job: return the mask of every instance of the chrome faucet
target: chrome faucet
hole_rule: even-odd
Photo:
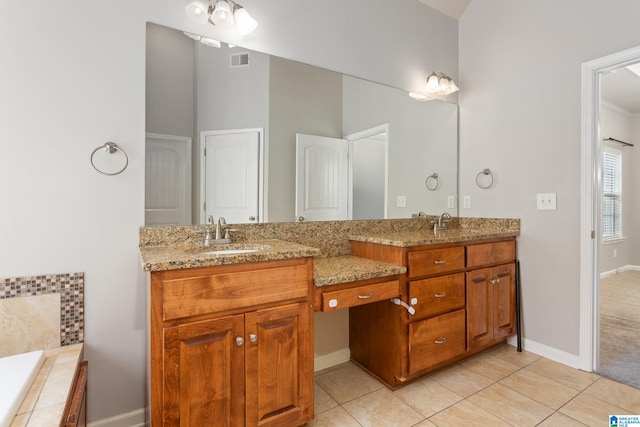
[[[226,221],[224,217],[220,217],[217,222],[215,226],[215,234],[216,235],[212,236],[212,232],[210,227],[207,227],[205,237],[204,246],[207,247],[213,244],[217,244],[230,243],[229,230],[226,226]],[[209,215],[207,221],[210,225],[215,223],[213,215]],[[222,235],[224,230],[224,238]]]
[[[440,231],[447,230],[448,226],[448,224],[451,220],[451,216],[448,212],[444,212],[439,218],[438,220],[433,220],[431,223],[433,224],[434,228],[433,227],[434,232]]]

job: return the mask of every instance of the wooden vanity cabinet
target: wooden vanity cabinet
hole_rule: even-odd
[[[245,426],[300,426],[313,419],[313,325],[312,306],[309,301],[313,267],[311,257],[292,260],[230,265],[151,273],[151,426],[203,426],[208,425],[236,427]]]
[[[416,309],[413,315],[406,310],[387,301],[350,309],[350,342],[352,359],[394,389],[426,373],[457,361],[515,334],[515,237],[487,241],[447,244],[406,248],[361,242],[352,242],[352,254],[385,262],[400,262],[407,267],[407,273],[401,279],[401,299]]]

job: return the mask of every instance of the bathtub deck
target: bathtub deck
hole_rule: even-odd
[[[76,368],[83,357],[83,344],[76,344],[45,351],[45,359],[29,391],[23,401],[10,427],[30,427],[53,426],[59,425],[64,411],[66,401],[71,388]]]

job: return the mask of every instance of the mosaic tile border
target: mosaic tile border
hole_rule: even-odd
[[[16,298],[52,294],[60,294],[60,345],[64,346],[84,342],[84,273],[70,273],[66,274],[58,274],[20,277],[0,279],[0,299]]]

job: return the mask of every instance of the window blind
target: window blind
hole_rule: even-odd
[[[622,151],[612,148],[605,148],[603,156],[603,238],[614,238],[622,236]]]

